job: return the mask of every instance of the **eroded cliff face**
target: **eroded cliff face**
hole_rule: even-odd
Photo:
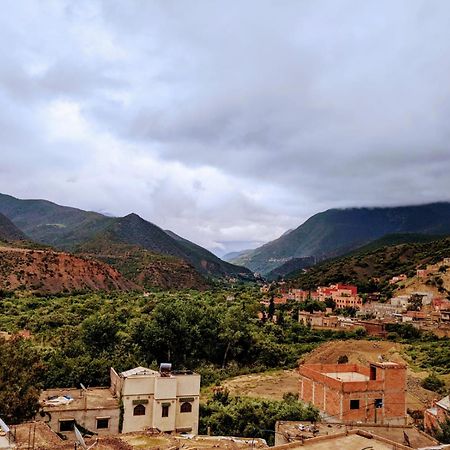
[[[20,290],[53,294],[65,292],[103,290],[107,291],[118,290],[126,291],[138,288],[135,284],[128,280],[116,269],[104,263],[95,260],[64,253],[47,250],[40,250],[17,248],[6,246],[0,247],[0,289],[7,291],[13,291]]]

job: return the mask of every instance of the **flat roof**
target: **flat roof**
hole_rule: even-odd
[[[174,377],[190,375],[199,375],[193,371],[187,370],[172,370],[168,372],[163,375],[159,372],[149,368],[140,366],[135,368],[119,373],[119,375],[124,378],[132,377],[137,376],[144,376],[167,377]]]
[[[346,382],[355,381],[369,381],[369,377],[368,376],[361,373],[352,371],[353,372],[330,372],[324,373],[324,375],[337,380]]]
[[[133,376],[150,375],[159,375],[159,372],[156,371],[151,369],[140,366],[126,371],[121,372],[120,375],[121,376],[125,378]]]
[[[119,407],[118,399],[114,397],[109,388],[89,388],[85,390],[81,389],[71,388],[63,389],[50,389],[42,392],[40,398],[40,403],[45,410],[52,411],[89,409],[96,409],[100,410],[105,409],[114,409]]]
[[[330,446],[335,450],[360,450],[368,447],[372,450],[392,450],[392,446],[393,445],[376,440],[376,438],[369,438],[356,434],[353,434],[345,436],[337,436],[326,440],[313,442],[316,440],[305,441],[301,448],[308,447],[306,448],[317,450],[330,450]]]
[[[294,442],[305,438],[306,443],[308,439],[314,437],[327,436],[354,430],[360,430],[368,432],[376,436],[390,440],[399,444],[404,444],[404,433],[407,434],[413,448],[422,448],[437,445],[437,441],[434,438],[412,426],[403,426],[370,424],[360,423],[353,425],[338,423],[319,422],[314,424],[304,421],[279,421],[276,425],[275,431],[284,435],[286,441]]]

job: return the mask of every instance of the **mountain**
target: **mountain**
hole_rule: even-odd
[[[320,260],[344,254],[354,249],[369,243],[387,234],[398,233],[415,233],[435,235],[441,235],[450,234],[450,203],[435,203],[425,205],[413,206],[368,208],[331,209],[313,216],[297,228],[275,240],[242,255],[231,261],[236,264],[241,264],[255,272],[266,274],[293,258],[312,256]]]
[[[275,281],[279,279],[279,278],[283,278],[287,275],[293,272],[309,268],[314,265],[316,261],[314,257],[303,257],[301,258],[293,258],[289,260],[280,266],[275,268],[266,275],[267,281]]]
[[[306,272],[294,272],[285,277],[292,286],[300,287],[313,290],[316,286],[332,284],[337,282],[355,284],[363,291],[381,291],[386,288],[390,279],[394,276],[405,274],[410,278],[415,276],[417,268],[424,268],[428,265],[432,265],[450,257],[450,237],[441,238],[430,241],[414,242],[395,244],[396,239],[402,240],[402,236],[394,235],[385,237],[349,254],[324,261],[311,268]],[[386,241],[392,243],[389,245],[382,245]],[[422,239],[416,235],[416,239]]]
[[[46,200],[24,200],[0,193],[0,212],[10,219],[17,227],[34,241],[54,246],[61,249],[70,250],[76,245],[88,239],[94,234],[107,226],[112,219],[96,212],[89,212],[66,206],[61,206]]]
[[[117,269],[128,279],[145,288],[180,289],[206,289],[208,285],[207,280],[188,263],[182,259],[172,256],[155,253],[137,245],[127,244],[120,241],[110,229],[101,233],[89,241],[79,246],[77,250],[81,254],[99,259]]]
[[[107,227],[88,241],[78,247],[78,251],[99,254],[105,253],[105,244],[112,243],[116,249],[119,244],[123,244],[140,248],[155,254],[170,256],[186,261],[201,274],[213,277],[234,277],[251,279],[253,275],[248,269],[236,266],[223,261],[205,249],[189,241],[184,239],[172,232],[163,230],[157,226],[143,219],[136,214],[132,213],[124,217],[113,219]],[[99,242],[105,243],[100,248],[100,253],[95,250]]]
[[[252,251],[251,249],[247,249],[245,250],[238,251],[232,252],[227,253],[221,258],[225,261],[229,262],[235,260],[244,255]]]
[[[180,258],[192,266],[203,275],[214,277],[222,277],[248,279],[254,279],[250,270],[223,261],[205,249],[170,232],[166,232],[160,228],[134,214],[130,214],[122,218],[108,217],[96,212],[85,211],[75,208],[63,206],[44,200],[22,200],[8,195],[0,194],[0,212],[9,218],[15,225],[32,239],[37,242],[51,245],[59,249],[83,251],[83,244],[91,245],[90,252],[95,248],[95,241],[104,239],[107,237],[117,243],[137,246],[152,253]],[[103,245],[99,253],[105,253]]]
[[[7,217],[0,213],[0,241],[10,242],[11,241],[23,241],[27,239],[24,233],[13,224]]]
[[[139,289],[137,285],[126,279],[115,269],[98,261],[75,256],[67,253],[57,252],[51,250],[31,249],[10,246],[6,244],[0,246],[0,291],[13,291],[20,290],[43,294],[53,294],[67,292],[93,291],[100,290],[108,291],[117,290],[125,291]]]

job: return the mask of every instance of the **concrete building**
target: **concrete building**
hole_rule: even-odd
[[[275,425],[275,446],[287,444],[296,442],[300,443],[315,442],[310,439],[320,438],[325,439],[330,436],[347,434],[357,430],[363,433],[369,433],[374,436],[393,442],[391,449],[396,448],[394,443],[407,446],[414,449],[436,448],[438,441],[431,436],[410,425],[400,425],[362,424],[360,423],[352,425],[337,423],[318,422],[314,423],[303,421],[277,421]],[[358,450],[365,447],[355,447]],[[334,442],[330,440],[330,445]]]
[[[319,300],[324,301],[328,298],[332,298],[335,303],[337,308],[343,308],[352,307],[358,309],[362,307],[362,299],[358,296],[357,291],[357,287],[352,285],[335,284],[328,287],[318,287],[317,291]]]
[[[115,434],[121,432],[141,431],[151,429],[167,432],[183,432],[198,433],[199,398],[200,390],[200,375],[190,372],[172,372],[169,365],[163,365],[159,372],[143,367],[139,367],[120,373],[110,368],[111,387],[87,388],[50,389],[42,392],[40,400],[42,411],[36,419],[46,422],[54,431],[65,434],[72,434],[74,423],[91,432],[99,434]]]
[[[73,432],[73,427],[75,423],[92,432],[100,435],[104,434],[119,433],[119,418],[120,414],[119,403],[119,399],[113,395],[109,387],[99,388],[79,389],[75,388],[57,389],[50,389],[42,392],[40,399],[41,411],[35,418],[48,424],[53,431],[65,434]]]
[[[390,362],[371,363],[369,367],[364,367],[353,364],[321,364],[303,365],[299,366],[300,380],[300,399],[311,403],[324,412],[326,417],[330,420],[347,423],[356,422],[401,425],[406,424],[406,365]]]
[[[198,434],[199,399],[200,389],[200,375],[189,372],[179,372],[173,373],[168,370],[155,371],[143,367],[139,367],[128,371],[117,374],[115,370],[111,368],[111,391],[118,397],[122,399],[124,411],[122,432],[126,433],[151,428],[166,432],[188,432]]]

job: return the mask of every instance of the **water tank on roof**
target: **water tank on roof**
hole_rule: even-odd
[[[172,367],[172,364],[170,363],[161,363],[160,366],[160,373],[162,376],[166,376],[170,375]]]

